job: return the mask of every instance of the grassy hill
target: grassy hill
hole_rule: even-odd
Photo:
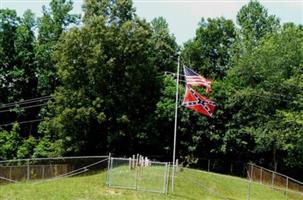
[[[211,173],[190,169],[185,169],[177,173],[175,184],[175,189],[174,193],[164,194],[152,193],[129,190],[108,188],[105,183],[106,177],[106,173],[105,172],[95,175],[67,178],[46,182],[34,184],[32,183],[23,183],[4,185],[0,185],[0,199],[3,200],[137,200],[141,199],[148,200],[217,200],[243,200],[247,199],[248,183],[245,179]],[[281,200],[302,199],[302,195],[300,196],[291,195],[286,196],[283,191],[277,191],[265,186],[255,183],[251,184],[251,200]]]

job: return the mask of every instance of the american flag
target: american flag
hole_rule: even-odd
[[[215,106],[214,102],[213,102],[200,94],[189,86],[186,86],[186,90],[184,98],[182,104],[184,106],[187,108],[205,115],[209,117],[213,117],[214,109],[215,111]]]
[[[211,85],[212,81],[205,78],[200,75],[191,69],[185,66],[184,67],[184,73],[186,81],[186,85],[193,86],[201,86],[206,88],[206,92],[209,93],[211,92]]]

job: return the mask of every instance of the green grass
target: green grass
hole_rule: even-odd
[[[67,178],[37,184],[31,183],[23,183],[3,185],[0,186],[0,199],[3,200],[140,200],[188,200],[243,200],[247,199],[248,184],[245,179],[238,178],[229,176],[225,176],[191,169],[185,169],[182,171],[178,172],[175,181],[175,189],[174,193],[164,194],[152,193],[132,190],[108,188],[105,183],[107,174],[105,172],[95,175]],[[264,186],[254,183],[251,187],[251,200],[282,200],[287,199],[283,192],[273,190],[266,186]],[[121,179],[121,181],[126,181],[124,176],[118,176],[122,174],[117,172],[116,179]],[[295,199],[302,199],[302,196],[288,196],[288,200]],[[148,185],[151,187],[154,185]]]

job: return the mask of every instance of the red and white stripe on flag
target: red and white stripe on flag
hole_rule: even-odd
[[[206,88],[206,92],[209,93],[211,92],[211,85],[212,81],[203,77],[191,69],[185,66],[184,67],[184,73],[186,81],[186,85],[193,86],[201,86]]]

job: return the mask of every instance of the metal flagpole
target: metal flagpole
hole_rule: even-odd
[[[178,100],[179,78],[180,59],[180,54],[178,57],[177,75],[176,91],[175,106],[175,115],[174,132],[174,136],[173,153],[173,162],[172,179],[172,193],[174,190],[174,183],[175,169],[176,169],[175,165],[176,143],[177,126],[178,109]]]

